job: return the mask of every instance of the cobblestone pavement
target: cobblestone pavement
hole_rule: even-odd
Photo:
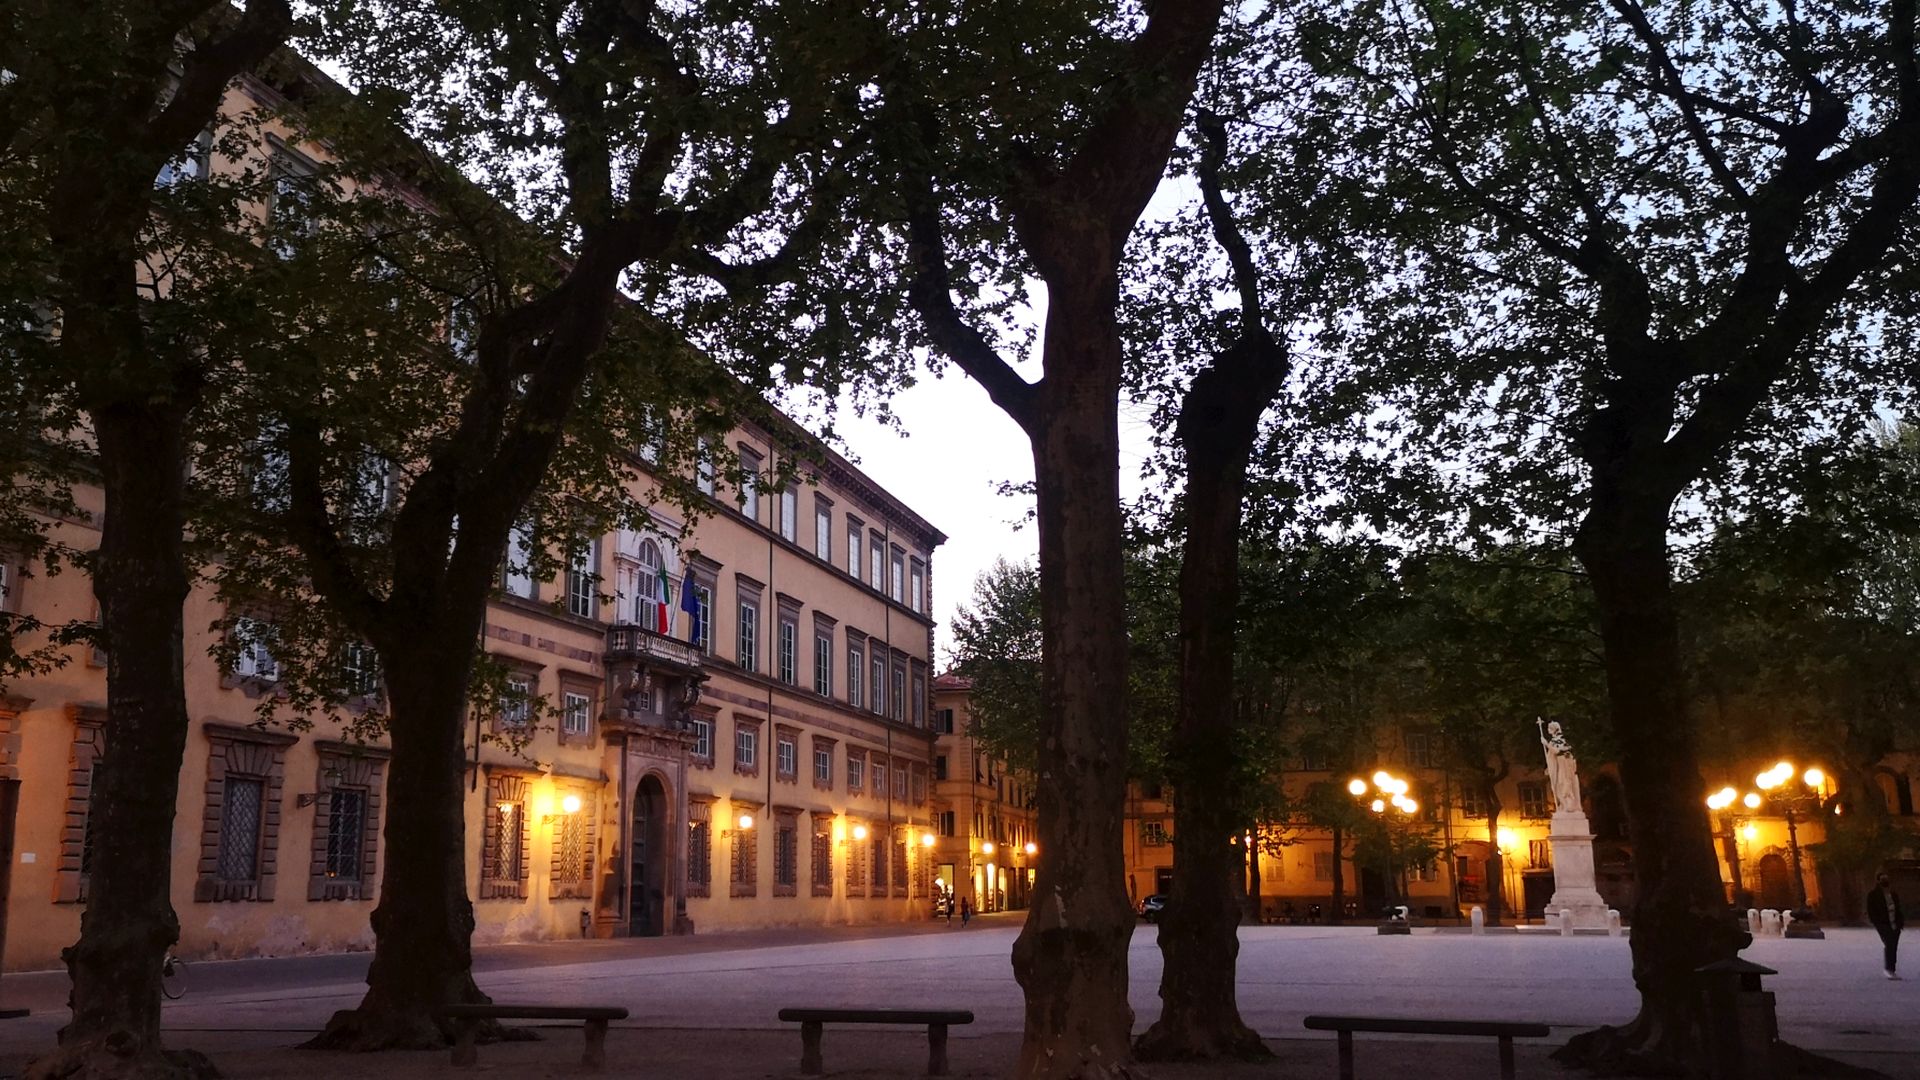
[[[956,1075],[999,1076],[1017,1049],[1022,1003],[1007,957],[1019,923],[1007,916],[983,918],[970,927],[808,928],[645,940],[484,947],[477,955],[478,982],[498,1001],[622,1003],[633,1015],[609,1040],[615,1075],[714,1077],[783,1076],[796,1072],[798,1036],[774,1016],[785,1004],[970,1007],[977,1023],[954,1033]],[[1521,1048],[1522,1074],[1552,1072],[1545,1051],[1578,1029],[1630,1018],[1634,1004],[1626,941],[1613,938],[1431,933],[1381,938],[1368,928],[1250,927],[1242,931],[1240,1002],[1248,1023],[1277,1043],[1282,1062],[1253,1071],[1156,1069],[1155,1077],[1331,1076],[1332,1039],[1306,1037],[1299,1022],[1308,1012],[1531,1019],[1554,1025],[1555,1039]],[[165,1007],[170,1043],[208,1050],[235,1077],[357,1076],[373,1062],[283,1049],[360,995],[367,956],[357,955],[194,963],[188,996]],[[1778,996],[1782,1035],[1805,1047],[1920,1080],[1920,979],[1887,983],[1878,971],[1879,945],[1870,930],[1833,929],[1825,941],[1762,940],[1744,955],[1779,971],[1767,984]],[[36,973],[0,979],[0,1003],[33,1007],[31,1018],[0,1022],[0,1076],[50,1044],[64,1015],[64,974]],[[1360,1042],[1361,1075],[1492,1076],[1492,1045],[1369,1039]],[[924,1041],[899,1030],[828,1031],[826,1045],[829,1072],[844,1076],[911,1076],[924,1066]],[[577,1034],[555,1030],[544,1042],[483,1050],[483,1069],[515,1076],[565,1076],[577,1071]],[[1155,1015],[1160,958],[1149,926],[1133,937],[1130,992],[1141,1028]],[[442,1075],[448,1070],[442,1055],[387,1055],[377,1067],[381,1077]]]

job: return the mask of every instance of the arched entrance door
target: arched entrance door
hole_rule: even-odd
[[[1787,860],[1777,853],[1768,853],[1759,860],[1758,869],[1759,884],[1757,902],[1762,909],[1788,910],[1794,907],[1790,871]]]
[[[658,777],[649,774],[640,781],[632,801],[633,806],[629,901],[629,933],[634,936],[658,936],[663,934],[666,874],[673,858],[666,840],[667,805],[664,787]]]

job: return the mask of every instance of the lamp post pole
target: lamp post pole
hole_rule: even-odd
[[[1796,819],[1793,805],[1789,803],[1784,806],[1784,815],[1789,837],[1790,857],[1795,880],[1798,910],[1803,912],[1809,909],[1808,898],[1797,835]]]

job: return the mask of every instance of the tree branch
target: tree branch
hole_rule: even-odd
[[[199,45],[187,56],[184,72],[169,103],[146,125],[141,148],[149,153],[171,156],[196,136],[215,113],[226,87],[235,77],[256,67],[286,42],[294,24],[288,0],[251,0],[237,22],[224,34]]]
[[[334,607],[350,625],[366,628],[371,636],[377,636],[384,616],[384,605],[370,590],[350,560],[329,512],[320,467],[325,448],[317,430],[306,418],[292,419],[286,424],[289,480],[289,509],[282,519],[289,536],[303,554],[314,588]]]

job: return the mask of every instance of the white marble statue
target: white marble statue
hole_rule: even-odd
[[[1547,722],[1537,719],[1536,723],[1541,731],[1540,737],[1546,760],[1546,768],[1558,813],[1576,813],[1582,811],[1576,763],[1559,721]]]

